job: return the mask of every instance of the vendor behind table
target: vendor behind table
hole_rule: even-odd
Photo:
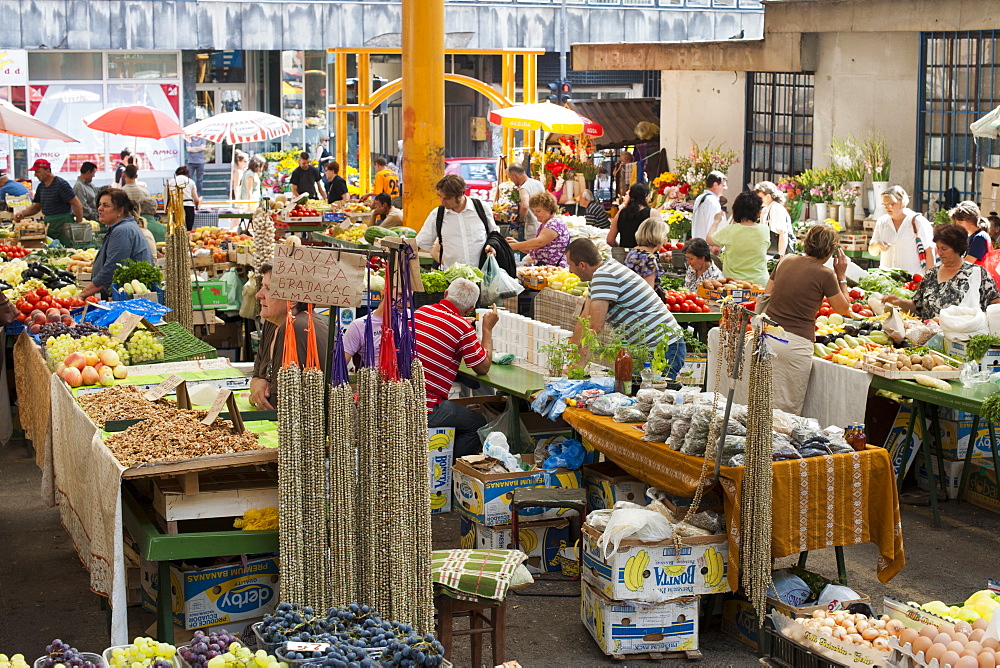
[[[13,220],[17,222],[24,218],[28,218],[41,211],[46,223],[48,236],[59,240],[64,247],[73,247],[71,236],[65,230],[65,224],[72,222],[83,222],[83,205],[68,182],[52,173],[50,161],[43,159],[36,159],[31,169],[39,182],[31,205],[24,210],[13,215]]]
[[[790,413],[801,414],[812,366],[813,346],[815,338],[815,318],[824,298],[828,299],[832,308],[841,315],[850,316],[850,301],[846,277],[848,260],[839,246],[839,235],[829,225],[817,224],[810,228],[803,242],[805,255],[801,256],[788,255],[779,262],[757,303],[756,313],[765,313],[785,331],[769,342],[776,356],[772,366],[773,380],[773,407]],[[823,266],[833,256],[833,270]]]
[[[107,227],[106,235],[93,263],[91,283],[82,290],[79,296],[82,300],[103,291],[107,293],[111,286],[114,271],[128,259],[153,263],[154,259],[151,249],[137,222],[140,217],[138,206],[123,190],[109,187],[104,187],[98,197],[98,221]]]
[[[935,264],[933,248],[931,244],[933,229],[926,217],[908,208],[909,196],[901,186],[891,186],[881,194],[882,201],[886,214],[877,219],[869,248],[869,253],[880,256],[880,267],[902,269],[912,274],[924,275]]]

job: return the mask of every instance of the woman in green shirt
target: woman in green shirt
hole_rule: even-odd
[[[766,286],[769,276],[767,270],[767,252],[770,242],[768,227],[759,223],[759,216],[762,206],[762,199],[753,191],[743,191],[733,203],[733,221],[727,225],[721,220],[714,224],[707,235],[709,245],[725,247],[721,255],[724,276],[740,280],[751,281],[760,286]]]

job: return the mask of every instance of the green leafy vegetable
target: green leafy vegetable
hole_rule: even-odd
[[[989,423],[993,423],[1000,422],[1000,393],[992,395],[983,401],[980,415]]]
[[[1000,346],[1000,337],[988,335],[977,335],[970,338],[966,346],[966,360],[971,361],[980,361],[983,357],[988,349],[993,346]]]
[[[463,264],[457,263],[445,271],[438,270],[422,273],[421,277],[426,292],[443,292],[452,282],[458,278],[465,278],[477,284],[481,283],[483,278],[483,273],[478,268]]]
[[[141,283],[150,288],[161,285],[163,281],[163,275],[160,269],[145,261],[136,261],[130,258],[123,263],[120,263],[113,274],[113,282],[118,285],[123,285],[133,280],[137,280]]]
[[[674,290],[680,290],[684,288],[685,279],[683,277],[671,278],[673,277],[662,276],[660,279],[660,286],[663,291]]]

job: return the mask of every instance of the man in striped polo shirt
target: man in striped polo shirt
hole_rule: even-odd
[[[37,158],[31,168],[39,182],[31,206],[13,216],[15,223],[41,211],[47,226],[47,236],[60,241],[64,247],[73,247],[73,242],[71,236],[64,226],[68,223],[83,221],[83,205],[68,182],[52,173],[50,161]]]
[[[629,344],[641,344],[653,349],[660,341],[658,330],[663,323],[674,330],[668,339],[667,364],[663,374],[673,381],[684,363],[686,347],[677,322],[665,303],[659,298],[644,278],[610,257],[602,262],[600,254],[595,244],[587,238],[578,238],[567,246],[568,269],[583,281],[589,281],[588,297],[571,341],[579,346],[583,333],[582,318],[588,318],[590,328],[599,333],[607,325],[623,328]]]
[[[462,361],[477,374],[487,374],[490,368],[492,357],[492,331],[499,317],[494,310],[482,317],[482,342],[477,338],[474,328],[463,317],[475,308],[480,295],[479,286],[466,279],[460,278],[451,283],[439,303],[421,307],[415,311],[416,351],[424,369],[429,427],[455,427],[454,458],[483,452],[477,431],[487,423],[483,416],[460,405],[449,401],[448,397]]]

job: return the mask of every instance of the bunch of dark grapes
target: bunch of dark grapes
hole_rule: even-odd
[[[52,668],[59,664],[69,667],[78,668],[96,668],[94,663],[85,659],[78,650],[64,643],[58,639],[54,639],[51,644],[46,647],[46,654],[41,664],[41,668]]]
[[[95,334],[110,335],[109,331],[105,327],[101,327],[89,322],[80,323],[73,326],[69,326],[61,322],[44,324],[38,333],[40,343],[44,344],[47,339],[65,334],[69,335],[74,339],[78,339],[91,334]]]
[[[302,607],[287,603],[282,603],[277,606],[275,614],[265,616],[260,628],[260,634],[267,643],[277,644],[287,642],[313,642],[313,637],[326,631],[326,619],[315,615],[314,610],[308,606]]]
[[[203,631],[196,631],[187,646],[179,648],[179,652],[192,668],[196,668],[207,665],[210,660],[227,652],[230,645],[237,640],[223,628],[206,635]]]

